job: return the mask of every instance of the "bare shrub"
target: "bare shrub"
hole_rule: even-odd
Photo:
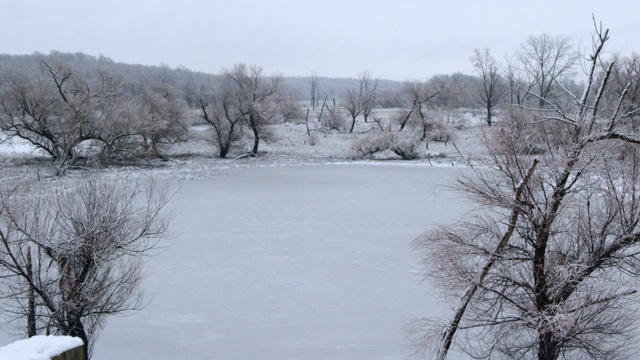
[[[384,151],[389,149],[391,144],[391,139],[392,137],[390,133],[382,133],[374,134],[370,133],[358,138],[352,145],[351,150],[351,158],[366,158],[371,157],[375,154],[379,152]]]
[[[389,150],[399,156],[404,160],[412,160],[420,157],[419,150],[421,142],[418,136],[406,133],[395,133],[385,132],[383,133],[367,134],[357,139],[352,145],[351,154],[352,158],[369,158],[377,153]]]
[[[416,159],[420,157],[418,150],[420,146],[421,142],[419,136],[417,136],[405,133],[395,133],[391,135],[390,148],[394,153],[402,158],[402,160],[412,160]]]
[[[335,97],[332,101],[333,105],[331,108],[327,103],[325,98],[323,105],[323,107],[319,113],[318,117],[323,128],[330,130],[344,131],[346,124],[346,120],[344,114],[341,113],[339,109],[336,105]],[[325,108],[327,111],[323,117],[323,111]]]

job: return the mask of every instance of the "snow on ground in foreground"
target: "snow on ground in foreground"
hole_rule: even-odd
[[[68,336],[35,336],[29,339],[19,340],[8,345],[0,348],[0,360],[49,360],[53,357],[61,354],[64,352],[83,345],[82,339]]]
[[[403,326],[413,318],[441,313],[443,307],[431,288],[421,283],[416,256],[409,251],[408,242],[437,223],[451,222],[461,215],[464,205],[459,195],[445,190],[439,185],[450,184],[458,169],[441,167],[345,164],[335,165],[249,168],[228,170],[222,175],[207,180],[185,181],[170,205],[175,215],[171,228],[172,238],[160,254],[148,260],[149,274],[144,284],[152,303],[132,316],[111,318],[96,344],[94,360],[123,359],[405,359],[412,350],[406,341]]]

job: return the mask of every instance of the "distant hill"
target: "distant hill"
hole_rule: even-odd
[[[188,85],[217,81],[220,75],[193,71],[184,67],[172,68],[166,65],[153,66],[121,63],[104,56],[95,56],[82,53],[67,53],[54,51],[49,54],[72,63],[81,70],[91,70],[97,67],[108,68],[123,76],[127,81],[129,91],[134,92],[146,84],[159,81],[172,83],[178,87],[181,92],[185,92]],[[320,95],[340,98],[348,88],[354,88],[358,86],[358,80],[351,78],[341,78],[319,77]],[[30,71],[37,72],[36,58],[44,54],[34,53],[27,55],[20,55],[0,54],[0,71],[15,66],[19,66]],[[288,77],[284,76],[284,83],[286,87],[304,101],[310,100],[310,88],[309,77]],[[402,86],[403,82],[380,79],[379,88],[393,90],[398,89]]]

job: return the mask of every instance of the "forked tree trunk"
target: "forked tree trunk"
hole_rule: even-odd
[[[228,153],[228,146],[220,146],[219,149],[219,158],[226,158],[226,157]]]
[[[352,122],[350,128],[349,133],[352,133],[353,132],[356,121],[356,116],[352,115]]]

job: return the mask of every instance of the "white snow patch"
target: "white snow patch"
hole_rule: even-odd
[[[25,140],[20,139],[16,138],[5,139],[3,135],[0,135],[0,154],[30,154],[38,150],[31,144]]]
[[[78,338],[69,336],[35,336],[31,338],[17,341],[4,347],[0,347],[0,360],[49,360],[53,357],[72,349],[83,345],[82,340]]]

